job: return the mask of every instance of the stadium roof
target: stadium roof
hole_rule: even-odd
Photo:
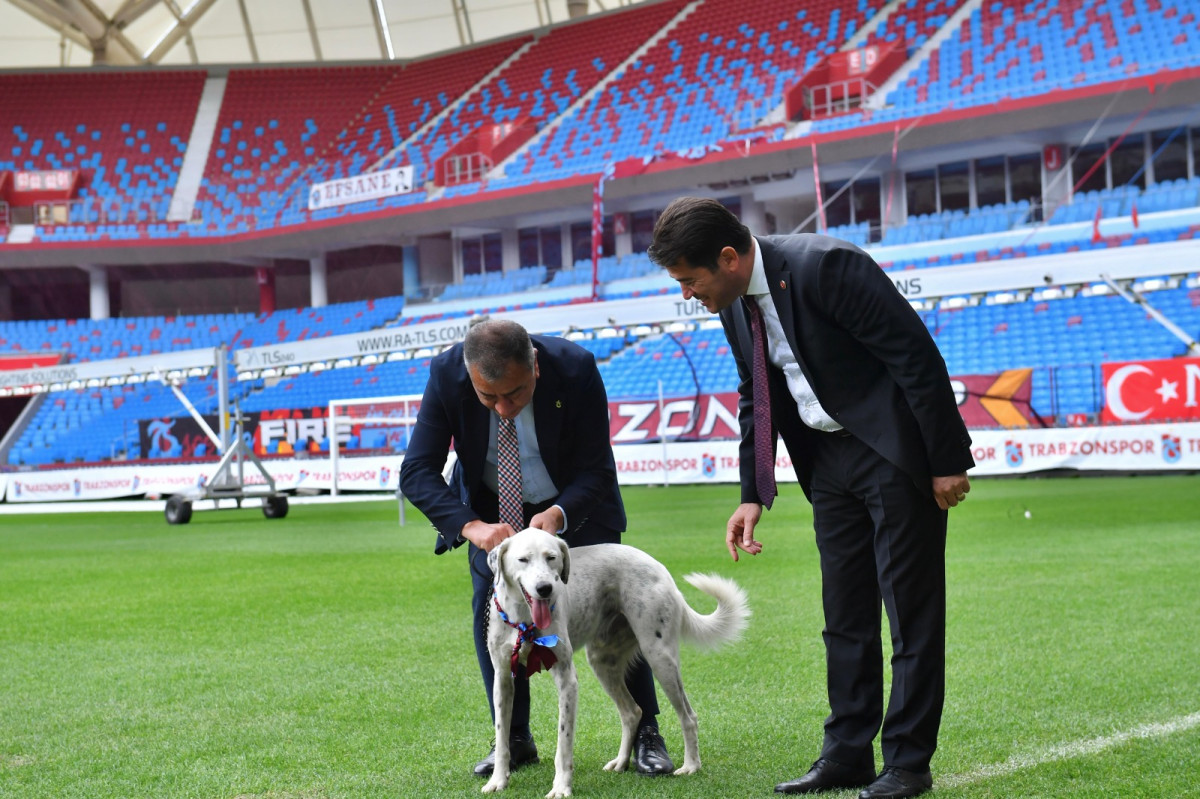
[[[152,65],[188,66],[201,65],[404,60],[530,30],[578,16],[643,2],[639,0],[3,0],[0,4],[0,68],[35,68]]]

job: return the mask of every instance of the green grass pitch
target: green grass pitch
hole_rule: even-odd
[[[469,583],[462,551],[435,558],[431,527],[413,510],[399,528],[394,501],[342,505],[295,505],[285,520],[265,520],[257,510],[198,511],[188,526],[170,527],[158,513],[119,513],[0,517],[0,796],[4,799],[347,799],[473,796],[483,784],[469,770],[488,748],[491,732],[469,633]],[[949,544],[948,698],[934,771],[937,797],[1200,797],[1200,477],[977,480],[968,503],[952,512]],[[581,658],[575,795],[585,797],[767,797],[776,783],[802,774],[818,753],[825,705],[818,568],[809,509],[797,487],[789,485],[758,530],[765,552],[732,564],[724,548],[724,524],[737,499],[733,486],[626,488],[630,528],[625,540],[664,561],[696,608],[708,613],[713,603],[679,579],[690,570],[713,571],[735,578],[747,590],[754,613],[745,640],[712,654],[684,648],[684,680],[700,718],[703,771],[691,777],[650,779],[601,771],[619,743],[616,712]],[[538,674],[533,681],[534,729],[543,763],[516,772],[505,797],[541,797],[551,787],[556,707],[552,680]],[[672,753],[683,755],[678,723],[663,697],[662,729]]]

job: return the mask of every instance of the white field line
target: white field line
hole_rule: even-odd
[[[1147,724],[1106,736],[1064,744],[1030,754],[1016,755],[1001,763],[985,765],[967,773],[952,775],[937,779],[937,786],[947,788],[957,787],[1007,775],[1053,762],[1100,753],[1134,740],[1167,736],[1200,726],[1200,711],[1158,723]]]

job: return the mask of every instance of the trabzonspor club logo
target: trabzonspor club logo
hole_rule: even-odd
[[[182,450],[178,439],[173,433],[173,429],[176,419],[167,419],[165,420],[155,420],[148,425],[148,434],[150,441],[150,451],[152,456],[177,455]]]
[[[701,458],[702,464],[702,473],[705,478],[714,478],[716,474],[716,458],[714,455],[707,453],[703,453]]]
[[[1021,443],[1017,441],[1009,440],[1005,442],[1005,455],[1006,463],[1009,467],[1014,468],[1020,467],[1023,463],[1023,448]]]
[[[1177,436],[1170,433],[1163,433],[1161,443],[1161,452],[1163,460],[1167,463],[1172,464],[1179,462],[1182,457],[1181,439]]]
[[[379,487],[387,487],[390,477],[390,469],[385,466],[380,468],[379,473]]]

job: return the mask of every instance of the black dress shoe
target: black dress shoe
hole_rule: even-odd
[[[657,728],[650,726],[644,726],[638,730],[635,743],[635,755],[636,769],[639,774],[649,776],[657,776],[674,773],[675,767],[667,752],[665,744]]]
[[[821,757],[815,762],[807,773],[798,779],[776,785],[775,792],[785,794],[808,794],[843,789],[860,788],[872,784],[876,777],[873,767],[852,767]]]
[[[531,735],[515,735],[510,738],[510,772],[528,764],[535,764],[539,762],[537,750]],[[495,765],[495,744],[488,755],[474,767],[474,775],[486,778],[493,774]]]
[[[904,799],[917,796],[932,789],[932,777],[929,771],[915,772],[895,767],[885,767],[878,778],[859,794],[859,799]]]

